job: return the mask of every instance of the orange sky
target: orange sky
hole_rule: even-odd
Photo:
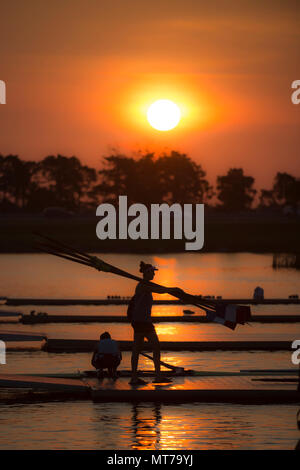
[[[258,187],[269,186],[276,171],[287,171],[300,176],[299,154],[300,140],[300,107],[291,103],[291,83],[300,77],[300,5],[298,0],[276,1],[236,1],[116,0],[109,2],[90,0],[55,0],[50,2],[13,0],[1,7],[0,49],[1,55],[0,78],[7,83],[7,105],[0,105],[0,154],[15,153],[26,159],[39,159],[51,154],[77,155],[84,163],[100,167],[100,158],[113,147],[125,151],[141,149],[175,149],[186,152],[203,166],[210,181],[214,183],[216,175],[226,172],[229,167],[243,167],[247,173],[256,177]],[[160,98],[171,99],[180,105],[184,115],[181,122],[173,131],[162,132],[152,129],[146,121],[145,112],[148,104]]]

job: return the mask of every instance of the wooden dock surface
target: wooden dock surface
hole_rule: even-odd
[[[96,379],[89,379],[86,381],[91,388],[93,401],[135,401],[168,402],[222,402],[255,404],[262,403],[300,403],[300,394],[295,383],[283,382],[257,382],[248,377],[184,377],[173,379],[172,383],[166,385],[156,384],[150,382],[146,385],[136,387],[129,384],[127,379],[119,379],[114,382],[110,379],[105,379],[100,382]]]
[[[265,403],[300,403],[300,394],[297,383],[284,377],[282,381],[280,377],[276,377],[273,381],[262,379],[258,381],[250,377],[239,376],[207,377],[173,377],[173,382],[166,384],[153,384],[150,379],[146,385],[138,386],[130,385],[128,377],[115,380],[108,378],[100,380],[96,378],[74,379],[3,374],[0,377],[0,392],[9,389],[17,395],[17,389],[32,391],[32,394],[24,393],[20,400],[30,401],[53,400],[56,393],[63,393],[62,400],[87,399],[103,402],[148,402],[207,402],[260,404]],[[43,396],[33,392],[46,391]],[[10,398],[4,397],[4,401]]]
[[[7,298],[6,305],[12,306],[31,305],[39,305],[43,306],[48,305],[54,305],[56,306],[63,305],[128,305],[130,299],[59,299],[15,298]],[[204,297],[199,297],[199,300],[209,300],[216,301],[220,303],[242,304],[253,305],[259,305],[300,304],[300,299],[291,298],[278,298],[259,300],[254,300],[253,298],[243,299],[224,299],[208,298]],[[153,301],[153,305],[189,305],[189,303],[185,303],[179,300],[157,299]]]
[[[47,335],[43,333],[39,333],[29,332],[1,330],[0,333],[0,340],[5,341],[12,342],[16,342],[29,341],[27,342],[36,341],[42,341],[46,339],[47,339]]]
[[[87,391],[87,384],[79,379],[55,378],[54,377],[38,376],[19,375],[11,374],[0,374],[0,387],[21,388],[45,389],[48,390],[61,390],[77,392]]]
[[[24,324],[58,323],[130,323],[126,315],[121,316],[113,315],[50,315],[43,316],[33,315],[22,315],[20,321]],[[184,315],[182,316],[152,316],[153,323],[173,322],[184,323],[214,323],[209,321],[205,315]],[[300,315],[252,315],[250,323],[296,323],[300,322]]]
[[[23,314],[21,312],[17,312],[7,311],[0,310],[0,317],[19,317]]]
[[[160,346],[161,350],[166,351],[213,351],[217,350],[228,351],[246,351],[251,350],[272,351],[287,350],[291,351],[291,341],[212,341],[190,342],[161,341]],[[43,348],[44,349],[50,352],[72,352],[93,351],[98,343],[98,340],[78,339],[55,339],[49,338]],[[132,351],[132,341],[118,341],[119,346],[122,351]],[[151,348],[146,341],[144,345],[144,350],[151,351]]]

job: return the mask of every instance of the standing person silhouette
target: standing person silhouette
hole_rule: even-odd
[[[173,381],[169,378],[165,377],[161,375],[160,366],[160,346],[157,334],[151,318],[151,311],[153,302],[152,293],[153,292],[162,294],[167,293],[177,292],[181,290],[177,288],[166,288],[155,286],[150,286],[140,281],[136,287],[133,303],[131,318],[131,322],[134,332],[134,339],[131,362],[132,368],[132,376],[129,383],[135,385],[142,385],[148,383],[138,377],[137,370],[139,355],[143,347],[145,337],[147,338],[153,350],[153,357],[155,368],[155,378],[152,383],[168,383]],[[143,279],[146,281],[152,281],[155,275],[156,268],[150,264],[147,264],[142,261],[140,264],[140,271],[143,275]]]

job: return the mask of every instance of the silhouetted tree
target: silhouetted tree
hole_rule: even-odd
[[[133,185],[136,179],[136,163],[133,158],[130,158],[122,154],[116,154],[103,158],[104,167],[99,171],[100,179],[100,183],[94,187],[94,194],[101,197],[106,202],[115,203],[119,195],[127,195],[130,203],[132,198],[130,192]]]
[[[273,194],[275,199],[279,205],[290,205],[295,207],[300,200],[300,180],[291,175],[287,173],[282,173],[278,172],[275,177],[273,188]]]
[[[260,196],[260,207],[281,207],[287,205],[289,205],[295,208],[300,201],[300,179],[293,176],[287,173],[282,173],[278,172],[275,177],[272,189],[268,190],[262,189]]]
[[[259,207],[269,207],[269,208],[278,206],[277,205],[274,196],[273,190],[268,190],[262,189],[260,193],[259,200]]]
[[[91,188],[91,184],[96,181],[96,170],[87,166],[83,166],[78,158],[74,156],[70,157],[66,157],[61,155],[49,156],[43,159],[38,165],[37,177],[40,187],[45,188],[52,194],[49,198],[54,205],[70,209],[74,209],[79,208],[83,199],[89,197],[89,192]]]
[[[140,202],[149,206],[152,203],[161,203],[165,199],[167,192],[167,188],[162,183],[158,160],[155,160],[153,153],[147,153],[141,156],[136,162],[136,179],[132,188],[132,197],[135,202]]]
[[[232,210],[242,210],[250,208],[257,190],[253,189],[254,178],[250,176],[245,176],[242,169],[233,168],[228,171],[227,175],[217,177],[217,192],[218,190],[217,198],[221,201],[223,209]]]
[[[108,202],[116,202],[119,195],[127,195],[128,199],[128,204],[139,202],[147,205],[156,202],[161,202],[167,190],[160,184],[159,175],[157,169],[157,163],[154,159],[154,153],[147,153],[137,158],[129,157],[121,154],[113,155],[104,158],[104,168],[98,172],[101,177],[101,183],[95,189],[98,193],[102,195],[104,200]]]
[[[165,154],[159,157],[157,161],[158,177],[160,184],[164,189],[166,193],[165,199],[170,203],[176,202],[181,204],[188,203],[202,203],[207,202],[214,195],[212,187],[205,178],[206,174],[200,165],[193,161],[185,154],[173,151],[169,155]]]
[[[146,204],[166,202],[170,204],[175,203],[207,203],[214,194],[213,189],[206,179],[206,174],[202,167],[185,154],[175,151],[155,157],[154,153],[145,152],[131,157],[116,153],[104,158],[104,166],[99,172],[99,184],[96,169],[83,165],[77,157],[49,156],[38,162],[21,160],[17,155],[0,156],[0,210],[23,210],[38,211],[50,206],[58,206],[73,210],[81,208],[94,210],[101,201],[116,203],[120,195],[127,195],[129,204],[140,202]],[[250,208],[257,190],[253,189],[254,177],[244,175],[242,169],[232,168],[225,175],[217,177],[217,196],[223,208],[229,210],[241,210]],[[260,207],[273,207],[290,205],[296,208],[300,200],[300,179],[289,174],[277,172],[272,190],[262,189],[259,197]]]
[[[129,204],[136,202],[140,202],[148,205],[152,203],[159,203],[163,201],[170,203],[176,202],[181,203],[193,203],[206,201],[213,196],[212,188],[205,178],[205,173],[200,166],[191,160],[187,155],[173,151],[169,154],[164,154],[155,159],[153,153],[142,154],[139,158],[128,157],[120,154],[110,156],[105,158],[105,167],[99,171],[101,178],[101,183],[95,187],[95,191],[107,202],[116,202],[119,195],[127,195]]]
[[[30,161],[23,161],[16,155],[7,155],[6,157],[2,156],[0,158],[0,190],[2,194],[2,201],[7,200],[14,203],[22,208],[26,206],[29,195],[35,184],[33,181],[33,177],[35,173],[37,165],[36,162]]]

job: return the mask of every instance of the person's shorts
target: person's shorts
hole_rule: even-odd
[[[105,355],[97,357],[95,363],[97,369],[98,369],[113,368],[111,369],[117,368],[120,363],[120,361],[119,357],[111,354],[105,354]]]
[[[132,322],[132,326],[134,330],[135,333],[139,333],[147,335],[148,334],[155,333],[155,328],[153,324],[149,322]]]

